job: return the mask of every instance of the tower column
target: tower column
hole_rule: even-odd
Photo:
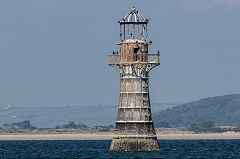
[[[116,123],[116,129],[111,146],[110,150],[121,151],[150,151],[159,150],[159,148],[157,140],[151,115],[150,102],[149,96],[148,75],[145,77],[138,77],[136,76],[128,76],[120,78],[120,91],[119,102],[118,115]]]

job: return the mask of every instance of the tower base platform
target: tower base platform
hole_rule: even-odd
[[[112,143],[111,144],[110,151],[158,151],[159,149],[159,145],[156,137],[113,137]]]

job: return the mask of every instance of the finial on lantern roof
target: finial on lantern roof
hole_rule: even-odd
[[[135,12],[136,8],[134,7],[132,7],[132,12]]]

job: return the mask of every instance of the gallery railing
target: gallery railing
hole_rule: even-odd
[[[122,55],[118,54],[114,54],[108,55],[109,57],[109,65],[113,65],[126,64],[134,64],[132,63],[136,64],[139,63],[139,64],[143,63],[141,64],[160,64],[160,55],[158,54],[147,54],[143,53],[145,54],[124,54]]]

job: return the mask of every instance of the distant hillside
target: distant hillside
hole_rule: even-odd
[[[117,106],[107,105],[98,105],[94,106],[74,106],[52,107],[47,107],[43,106],[37,107],[14,107],[10,106],[4,107],[0,107],[0,128],[3,124],[8,123],[8,124],[26,120],[30,120],[32,124],[37,127],[44,128],[48,127],[49,128],[64,124],[70,121],[73,121],[77,123],[83,123],[89,126],[102,125],[108,125],[113,124],[116,119],[117,113]]]
[[[171,127],[185,127],[189,125],[190,124],[203,121],[214,121],[216,126],[217,125],[221,126],[230,125],[239,125],[240,123],[240,94],[233,94],[235,95],[230,95],[211,97],[192,102],[175,107],[153,113],[153,118],[155,122],[155,126],[157,127],[164,124],[168,123]]]
[[[3,127],[3,124],[9,124],[18,122],[26,120],[30,120],[33,126],[44,128],[49,127],[49,128],[64,124],[70,121],[73,121],[77,123],[83,123],[89,126],[103,125],[107,125],[114,124],[116,120],[117,116],[117,110],[118,110],[116,105],[97,105],[93,106],[74,106],[52,107],[47,107],[43,106],[39,107],[24,107],[4,106],[0,107],[0,127]],[[172,108],[174,103],[164,103],[162,104],[152,104],[152,111],[155,112],[163,109]]]

